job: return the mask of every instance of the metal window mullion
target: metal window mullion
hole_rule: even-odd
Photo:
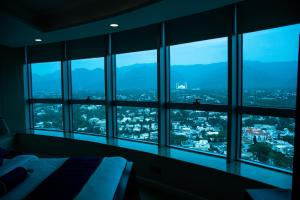
[[[137,107],[144,107],[155,108],[159,108],[159,103],[157,102],[146,102],[130,101],[114,101],[112,102],[113,106],[120,106]]]
[[[165,24],[161,22],[161,26],[159,38],[160,43],[159,48],[157,52],[157,85],[158,107],[158,146],[159,148],[167,146],[168,122],[167,124],[167,112],[166,108],[167,98],[166,85],[168,81],[166,74],[167,73],[166,66],[166,54],[165,33]]]
[[[237,37],[238,36],[234,35],[231,37],[229,37],[228,42],[228,108],[229,106],[228,115],[228,119],[227,142],[227,162],[229,163],[233,161],[237,160],[237,138],[238,116],[236,111],[238,104],[238,88],[237,90],[238,84],[238,79],[237,52]]]
[[[64,131],[68,133],[71,132],[72,132],[72,124],[71,105],[69,104],[69,100],[71,96],[71,81],[70,76],[71,70],[70,61],[69,61],[65,59],[65,60],[62,61],[62,84],[62,97],[63,115]]]
[[[237,105],[234,111],[237,117],[236,122],[236,160],[240,160],[241,156],[242,142],[242,115],[239,111],[243,104],[243,35],[241,34],[237,34],[237,59],[236,57],[237,63],[237,76],[236,76],[238,83],[236,90],[237,88]]]
[[[68,103],[73,104],[80,104],[95,105],[106,105],[106,101],[104,100],[94,100],[78,99],[72,99],[68,101],[70,102]]]
[[[31,77],[31,66],[28,62],[27,49],[27,45],[24,49],[24,57],[25,63],[23,66],[23,78],[24,88],[23,86],[24,91],[24,95],[25,111],[25,128],[27,129],[31,129],[34,127],[33,118],[33,106],[29,101],[32,97]]]
[[[228,112],[229,110],[229,106],[227,105],[222,105],[204,104],[200,104],[182,103],[168,103],[167,106],[167,108],[172,109],[192,110],[206,111],[215,112]]]
[[[295,118],[296,116],[296,110],[294,109],[286,109],[274,108],[256,107],[251,107],[243,106],[238,109],[238,111],[241,115],[243,114],[256,115],[271,116],[276,117],[291,118]]]
[[[28,98],[27,102],[29,105],[30,122],[30,128],[33,129],[34,127],[34,108],[32,103],[30,103],[30,101],[32,98],[32,71],[31,64],[28,64],[27,66],[29,71],[28,72],[28,90],[29,88],[28,95],[29,95]]]
[[[112,123],[113,127],[112,132],[113,137],[117,137],[117,108],[113,103],[116,99],[117,84],[116,82],[117,76],[116,67],[116,55],[112,55],[111,58],[111,72],[112,90],[112,101],[110,102],[112,109]]]
[[[165,131],[166,137],[166,145],[169,146],[170,144],[170,133],[171,135],[170,129],[171,125],[170,110],[168,106],[170,102],[171,86],[170,87],[171,82],[170,75],[170,66],[171,68],[170,61],[170,48],[169,46],[165,46],[165,83],[165,95],[166,99],[165,103],[164,108],[166,111],[165,115],[165,119],[166,133]],[[164,33],[165,35],[165,32]]]
[[[105,95],[106,115],[106,135],[108,139],[112,139],[115,136],[116,132],[116,120],[115,118],[116,114],[116,110],[114,106],[113,107],[113,102],[115,98],[115,57],[112,53],[111,48],[111,35],[108,35],[108,39],[107,43],[108,53],[105,58]]]
[[[73,108],[73,104],[71,104],[73,90],[72,89],[72,68],[71,61],[67,59],[67,63],[68,81],[68,98],[66,102],[65,102],[67,105],[68,106],[69,128],[70,133],[72,133],[74,132],[73,125]],[[69,134],[68,136],[72,138],[73,136],[74,138],[74,134]]]
[[[31,64],[27,64],[27,68],[28,70],[27,75],[28,79],[27,84],[28,82],[28,89],[27,87],[28,91],[27,90],[28,94],[28,98],[26,100],[26,105],[28,105],[28,109],[30,110],[27,111],[29,115],[28,117],[29,121],[29,126],[32,130],[34,127],[34,108],[32,103],[30,103],[30,101],[32,97],[32,79]]]
[[[233,16],[234,25],[233,29],[233,35],[228,38],[228,108],[229,106],[228,115],[228,119],[227,142],[227,162],[230,163],[238,160],[240,153],[241,116],[238,111],[239,106],[241,105],[242,95],[242,52],[241,36],[237,32],[237,9],[235,6]]]
[[[62,104],[63,102],[63,100],[61,99],[39,99],[31,98],[33,99],[29,99],[29,103],[33,104],[34,103],[43,103],[47,104],[45,103],[50,104]]]

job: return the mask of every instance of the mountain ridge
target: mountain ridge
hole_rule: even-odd
[[[283,62],[271,62],[245,61],[243,65],[244,73],[243,83],[245,89],[260,89],[264,86],[263,88],[268,89],[276,88],[283,89],[295,89],[297,77],[297,61]],[[177,83],[187,83],[189,90],[190,88],[209,89],[227,89],[227,74],[228,74],[226,61],[221,63],[184,65],[172,65],[170,74],[171,82],[171,89],[175,88]],[[131,90],[133,89],[148,90],[156,89],[157,77],[157,67],[156,63],[148,63],[144,64],[136,64],[117,68],[116,72],[117,76],[117,88],[121,90]],[[72,71],[72,86],[74,90],[88,89],[91,90],[104,90],[104,77],[104,69],[95,69],[91,70],[80,68]],[[56,89],[60,87],[60,72],[58,71],[50,74],[41,75],[33,74],[33,83],[39,83],[34,85],[34,90],[41,90],[45,88],[52,89]]]

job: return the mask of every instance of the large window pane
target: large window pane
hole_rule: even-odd
[[[32,94],[33,98],[61,98],[61,62],[47,62],[43,63],[37,63],[31,64],[32,80]]]
[[[62,104],[51,104],[35,103],[37,104],[33,104],[34,126],[35,129],[58,130],[63,130],[62,108]]]
[[[220,38],[216,39],[202,41],[170,46],[170,63],[171,67],[170,76],[171,81],[170,85],[171,91],[171,102],[184,102],[188,103],[195,102],[196,99],[200,99],[200,103],[211,104],[227,104],[228,72],[228,50],[227,48],[228,44],[227,38]]]
[[[118,133],[118,137],[153,142],[157,143],[158,139],[158,128],[157,109],[153,108],[128,107],[123,106],[119,106],[118,108],[117,106],[117,117]]]
[[[99,105],[79,105],[75,104],[77,105],[73,105],[73,127],[74,131],[88,133],[100,134],[105,135],[106,133],[106,121],[105,106]]]
[[[243,35],[243,104],[246,105],[255,106],[288,107],[295,108],[296,102],[296,87],[297,77],[298,57],[300,26],[300,24],[249,33]]]
[[[258,162],[269,165],[290,170],[292,170],[292,163],[294,152],[294,142],[295,120],[291,118],[284,118],[265,116],[247,115],[243,115],[242,122],[242,146],[241,155],[242,159]]]
[[[121,54],[116,55],[116,63],[117,71],[116,69],[117,100],[134,101],[157,101],[157,50],[150,50],[149,51],[145,51],[129,53]]]
[[[193,111],[191,110],[172,110],[170,115],[171,119],[171,127],[170,144],[172,145],[199,151],[215,153],[216,154],[226,155],[227,149],[227,114],[219,112]]]
[[[89,97],[92,99],[104,99],[105,97],[105,92],[104,69],[104,58],[93,58],[89,59],[71,60],[72,74],[72,97],[75,99],[85,99]]]

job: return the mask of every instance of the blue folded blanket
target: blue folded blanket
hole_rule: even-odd
[[[14,169],[0,177],[0,196],[2,196],[12,189],[25,180],[28,174],[26,169],[22,167],[18,167]]]

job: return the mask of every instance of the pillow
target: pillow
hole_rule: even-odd
[[[0,166],[4,165],[3,164],[3,160],[6,152],[6,150],[0,147]]]
[[[26,169],[22,167],[18,167],[12,170],[0,177],[0,197],[4,195],[9,191],[15,187],[19,184],[24,181],[28,174]]]

